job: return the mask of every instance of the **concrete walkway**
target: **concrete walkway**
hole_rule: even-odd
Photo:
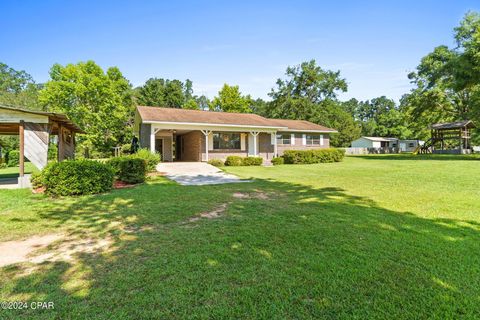
[[[161,172],[168,178],[182,185],[202,185],[219,184],[230,183],[247,182],[250,180],[242,180],[236,176],[224,172],[212,165],[202,162],[167,162],[165,163],[161,163],[157,165],[157,171]]]

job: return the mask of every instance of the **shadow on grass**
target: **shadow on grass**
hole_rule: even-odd
[[[460,155],[438,154],[420,154],[416,155],[410,154],[389,154],[377,155],[371,154],[373,155],[350,155],[347,157],[352,157],[373,160],[433,160],[446,161],[459,160],[480,160],[480,154]]]
[[[29,265],[20,265],[3,268],[1,300],[54,301],[56,310],[13,310],[3,311],[7,318],[67,318],[71,317],[100,319],[183,318],[382,318],[443,318],[474,317],[479,315],[480,275],[480,228],[477,222],[446,219],[424,219],[407,212],[397,212],[381,208],[373,200],[348,194],[337,188],[315,189],[302,185],[257,179],[254,183],[205,186],[180,186],[170,183],[156,183],[105,195],[78,198],[61,203],[54,209],[45,209],[41,217],[67,227],[69,236],[113,238],[111,250],[107,252],[97,251],[79,254],[76,261],[47,262],[31,273],[24,271]],[[218,218],[187,222],[200,212],[211,210],[223,204],[228,204],[225,214]],[[232,196],[235,191],[253,196],[240,199]],[[258,191],[268,195],[267,199],[254,198]]]

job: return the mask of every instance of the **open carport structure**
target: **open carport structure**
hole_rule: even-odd
[[[24,187],[29,185],[29,179],[25,175],[25,169],[24,158],[26,158],[39,169],[43,169],[46,166],[48,158],[48,151],[51,135],[57,135],[58,161],[61,161],[65,159],[74,158],[75,142],[75,135],[84,132],[65,115],[57,113],[29,110],[7,106],[0,105],[0,135],[19,135],[19,170],[18,187]]]

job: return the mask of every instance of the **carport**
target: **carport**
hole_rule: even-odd
[[[41,170],[47,165],[49,144],[51,135],[57,135],[58,161],[74,158],[75,146],[75,135],[84,132],[63,114],[29,110],[8,106],[0,105],[0,135],[19,135],[19,174],[17,187],[25,187],[29,186],[29,177],[25,175],[25,167],[24,158],[26,158],[36,167]]]

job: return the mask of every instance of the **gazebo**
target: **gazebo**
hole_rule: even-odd
[[[421,151],[425,153],[429,151],[439,154],[467,154],[471,153],[471,147],[470,140],[471,136],[470,132],[475,126],[471,120],[460,121],[445,123],[439,123],[431,125],[431,139],[429,140],[422,146]]]
[[[65,159],[74,158],[75,144],[75,134],[84,132],[65,115],[57,113],[28,110],[9,106],[0,105],[0,135],[19,135],[19,172],[18,187],[29,186],[29,179],[25,175],[24,157],[31,161],[38,169],[42,169],[46,166],[48,158],[48,150],[50,139],[50,135],[57,135],[58,161],[61,161]]]

